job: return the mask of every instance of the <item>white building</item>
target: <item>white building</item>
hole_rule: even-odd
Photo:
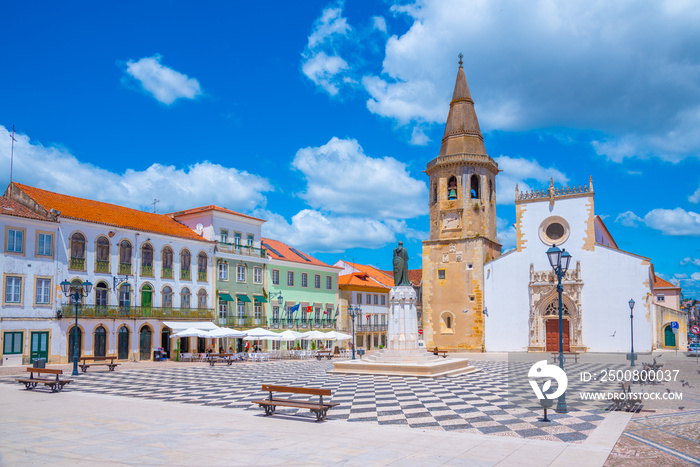
[[[516,193],[516,222],[517,248],[484,265],[485,287],[485,350],[490,351],[559,351],[557,281],[545,253],[554,243],[572,255],[570,267],[563,280],[564,336],[565,350],[599,352],[629,352],[631,339],[629,300],[634,299],[634,348],[636,352],[650,352],[654,341],[654,307],[650,298],[654,279],[653,268],[648,258],[620,250],[599,216],[595,216],[592,180],[586,187],[555,189],[551,182],[549,189],[526,193]]]

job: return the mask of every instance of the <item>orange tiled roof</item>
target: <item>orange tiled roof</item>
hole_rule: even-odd
[[[385,271],[377,269],[372,266],[348,262],[346,260],[345,263],[353,267],[359,271],[366,274],[370,276],[376,281],[382,285],[389,288],[394,287],[393,273],[389,273]]]
[[[654,289],[659,288],[668,288],[679,289],[681,288],[671,283],[656,275],[655,276]]]
[[[408,273],[409,279],[413,286],[420,286],[422,281],[422,269],[411,269],[413,270],[408,270]]]
[[[340,276],[338,280],[339,287],[353,286],[374,288],[384,290],[391,288],[378,281],[368,274],[363,272],[355,272],[353,273]]]
[[[221,207],[214,205],[208,205],[210,206],[205,206],[172,213],[168,215],[175,218],[186,215],[204,212],[213,210],[214,211],[235,215],[259,221],[266,222],[265,220],[261,219],[234,211]]]
[[[0,199],[0,214],[45,221],[56,222],[51,219],[43,216],[29,209],[20,203],[12,199],[2,196]]]
[[[305,264],[310,264],[314,265],[341,269],[327,264],[295,248],[296,252],[289,246],[280,241],[266,238],[262,238],[262,245],[267,251],[268,257],[272,259],[282,260]],[[304,257],[308,258],[308,262],[305,258]]]
[[[75,197],[56,193],[17,183],[13,184],[47,211],[55,209],[61,212],[61,217],[134,230],[143,231],[211,243],[190,229],[167,215],[150,213],[103,202]]]

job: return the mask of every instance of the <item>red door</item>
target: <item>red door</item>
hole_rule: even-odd
[[[550,319],[546,321],[546,351],[559,352],[559,323],[558,319]],[[564,351],[569,353],[569,324],[568,320],[563,320],[563,343]]]

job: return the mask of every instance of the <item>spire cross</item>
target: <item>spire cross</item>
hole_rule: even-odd
[[[463,63],[463,54],[461,53],[458,54],[459,60],[459,66],[462,67]]]
[[[155,215],[156,211],[156,205],[160,200],[154,198],[154,200],[151,204],[153,205],[153,212]]]

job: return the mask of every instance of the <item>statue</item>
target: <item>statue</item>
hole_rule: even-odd
[[[395,286],[410,286],[411,284],[408,277],[408,255],[407,251],[403,246],[403,242],[399,240],[398,245],[394,250],[393,255],[393,270]]]

